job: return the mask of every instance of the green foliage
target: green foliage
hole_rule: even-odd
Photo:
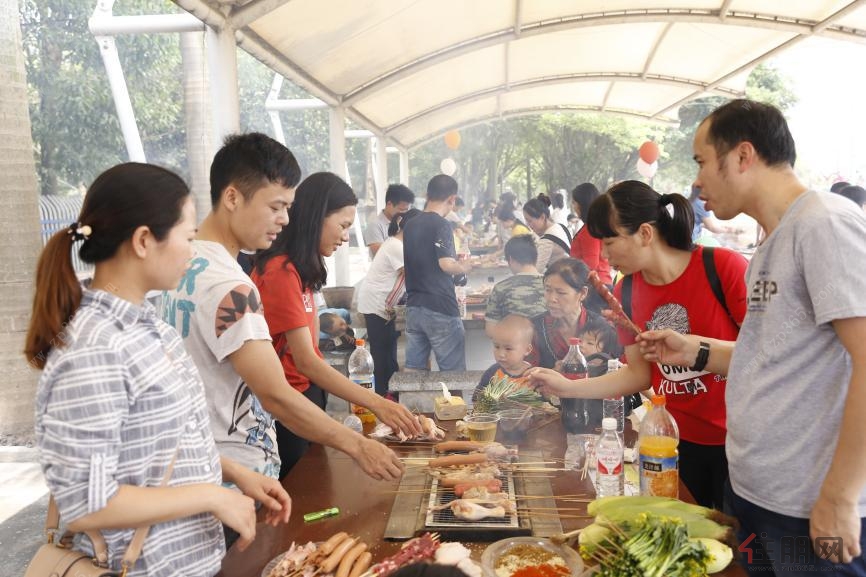
[[[97,43],[86,26],[94,7],[93,0],[22,0],[20,6],[22,33],[30,96],[30,111],[38,176],[43,194],[54,194],[85,185],[108,166],[126,160],[126,152]],[[176,35],[148,35],[118,38],[118,47],[134,107],[138,116],[143,143],[149,160],[182,169],[185,164],[177,153],[178,142],[184,138],[179,117],[181,107],[178,41]],[[159,0],[142,0],[135,5],[135,10],[144,13],[166,12],[172,4]]]
[[[663,137],[663,146],[666,153],[660,161],[657,179],[662,188],[668,185],[673,190],[682,190],[690,185],[696,175],[696,168],[692,159],[693,154],[692,147],[695,132],[701,121],[716,108],[729,100],[721,96],[709,96],[690,101],[682,105],[678,112],[680,124],[667,130]],[[746,86],[746,96],[751,99],[772,104],[785,111],[795,104],[797,100],[790,87],[790,81],[779,73],[774,67],[762,63],[754,69],[747,79]]]
[[[441,160],[449,156],[456,161],[458,169],[455,175],[467,203],[494,198],[505,189],[511,189],[524,199],[562,188],[569,190],[581,182],[592,182],[603,189],[615,181],[640,177],[636,171],[637,149],[648,138],[660,144],[662,154],[653,186],[662,191],[685,191],[694,178],[695,168],[692,159],[692,141],[699,122],[728,99],[720,96],[709,96],[687,102],[678,109],[680,125],[671,127],[610,115],[567,113],[552,113],[497,121],[461,130],[462,142],[457,152],[447,149],[442,138],[438,138],[414,151],[411,164],[413,185],[422,192],[428,179],[438,173]],[[748,77],[746,91],[749,98],[771,103],[785,111],[797,101],[788,81],[773,68],[762,64]]]

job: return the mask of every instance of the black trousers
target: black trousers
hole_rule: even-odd
[[[399,370],[397,358],[397,340],[400,333],[396,329],[396,324],[394,320],[387,321],[378,315],[374,314],[365,314],[368,341],[370,345],[370,351],[373,358],[374,365],[375,393],[384,396],[388,391],[388,385],[393,374]]]
[[[281,463],[279,476],[281,481],[306,452],[309,448],[310,442],[294,433],[277,421],[275,424],[277,437],[278,449]],[[327,403],[327,392],[311,382],[310,387],[302,394],[317,406],[324,410]]]
[[[724,487],[728,477],[728,465],[724,445],[701,445],[681,440],[679,444],[679,473],[681,479],[693,496],[698,504],[719,510],[723,509]]]

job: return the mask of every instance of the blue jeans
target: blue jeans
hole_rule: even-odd
[[[462,320],[458,317],[447,316],[423,307],[407,307],[406,333],[407,337],[406,352],[406,369],[427,370],[431,349],[435,355],[437,364],[440,371],[465,371],[465,334]]]
[[[740,524],[737,534],[742,565],[750,575],[766,577],[770,575],[799,576],[825,576],[829,575],[866,576],[866,559],[862,554],[850,564],[834,564],[818,557],[815,553],[809,534],[809,519],[790,517],[764,509],[736,495],[728,482],[725,487],[725,512],[737,518]],[[866,552],[866,519],[861,519],[860,549]],[[829,535],[826,540],[818,538],[819,546],[823,546],[822,540],[828,547],[841,546]]]

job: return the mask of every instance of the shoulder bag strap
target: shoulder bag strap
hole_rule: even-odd
[[[137,528],[122,560],[122,565],[124,574],[133,567],[141,553],[144,542],[150,529],[150,525]],[[53,543],[59,529],[60,515],[54,497],[50,495],[45,527],[49,543]],[[101,563],[108,563],[108,552],[106,543],[100,531],[84,531],[91,541],[97,561]],[[166,486],[171,477],[180,448],[179,446],[166,470],[160,486]]]

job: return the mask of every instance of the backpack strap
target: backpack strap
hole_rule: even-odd
[[[632,318],[632,286],[633,278],[631,274],[624,276],[620,282],[621,288],[620,303],[626,316],[630,319]]]
[[[704,247],[702,251],[702,258],[705,272],[713,293],[716,299],[723,308],[730,320],[737,326],[739,325],[732,315],[726,302],[726,298],[722,286],[717,270],[714,257],[714,247]]]
[[[570,251],[570,246],[567,244],[560,238],[552,234],[545,234],[540,238],[546,239],[552,242],[564,250],[567,255]]]
[[[563,230],[569,243],[571,242],[573,238],[571,233],[569,229],[564,225],[560,223],[558,223],[559,225]]]

